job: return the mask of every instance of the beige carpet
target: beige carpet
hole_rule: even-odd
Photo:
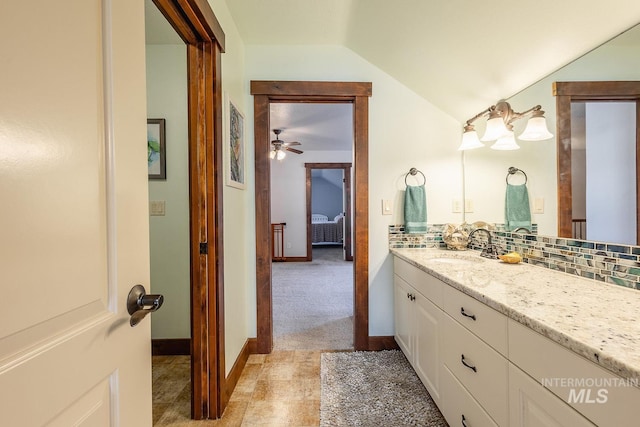
[[[349,350],[353,348],[353,262],[342,261],[342,249],[333,247],[313,248],[313,262],[273,262],[272,275],[273,325],[274,331],[274,350]]]

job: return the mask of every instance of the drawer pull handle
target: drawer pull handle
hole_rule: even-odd
[[[462,418],[461,422],[463,427],[468,427],[467,422],[466,424],[466,419],[464,415],[465,414],[462,414]]]
[[[461,307],[460,311],[463,316],[470,318],[475,321],[476,320],[476,316],[473,314],[467,314],[464,309],[464,307]]]
[[[469,364],[465,361],[465,357],[463,353],[461,356],[461,361],[463,365],[472,370],[475,372],[477,372],[477,368],[474,366]]]

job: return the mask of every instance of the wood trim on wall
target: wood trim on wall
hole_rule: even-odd
[[[271,102],[319,102],[352,103],[354,120],[354,216],[353,220],[355,241],[354,254],[354,349],[359,350],[367,350],[369,346],[368,323],[369,319],[368,300],[368,119],[368,99],[372,93],[372,83],[366,82],[255,81],[251,81],[251,93],[254,97],[255,178],[256,228],[256,281],[257,313],[257,352],[262,353],[270,353],[273,347],[273,324],[271,294],[271,258],[270,211],[270,160],[268,156],[270,145],[269,106]]]
[[[558,237],[572,237],[572,190],[571,167],[572,158],[571,153],[571,103],[575,101],[636,101],[636,111],[639,118],[638,107],[640,99],[640,81],[586,81],[582,82],[554,82],[552,86],[553,94],[556,98],[556,109],[557,119],[556,126],[557,134],[558,218]],[[636,235],[640,243],[640,211],[638,207],[638,198],[636,198],[637,215],[636,222],[637,226]],[[640,147],[640,122],[636,121],[636,147]],[[640,170],[636,164],[636,190],[640,182]],[[636,156],[640,155],[636,149]]]
[[[222,400],[228,402],[238,382],[244,368],[250,355],[257,353],[257,340],[254,338],[249,338],[245,343],[228,375],[223,388],[221,392],[222,396]]]
[[[216,419],[221,415],[227,402],[221,398],[220,391],[225,385],[223,288],[222,191],[222,104],[221,81],[221,55],[224,48],[224,34],[207,0],[152,0],[187,46],[188,106],[189,142],[190,223],[191,287],[191,351],[192,419]]]

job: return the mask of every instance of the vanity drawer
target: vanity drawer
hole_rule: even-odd
[[[447,367],[442,367],[442,387],[443,403],[441,407],[441,412],[450,426],[468,426],[497,427],[497,425],[480,405],[456,378]]]
[[[507,331],[507,317],[473,298],[461,292],[450,286],[445,286],[444,293],[444,310],[453,318],[503,355],[508,356]]]
[[[508,361],[497,352],[454,320],[449,315],[443,315],[443,354],[442,361],[447,367],[493,419],[498,425],[508,425]],[[448,400],[448,395],[444,394],[444,401]]]
[[[637,425],[640,418],[640,389],[624,381],[620,377],[571,351],[546,337],[512,320],[509,320],[509,348],[510,360],[533,378],[598,426],[618,426]]]
[[[441,309],[443,305],[443,291],[444,283],[438,279],[430,275],[396,256],[394,259],[394,273],[400,277],[408,283],[424,296]]]

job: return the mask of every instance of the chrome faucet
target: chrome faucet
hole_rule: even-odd
[[[525,231],[526,234],[531,234],[531,232],[528,228],[524,227],[519,227],[512,231],[512,233],[516,233],[520,231]]]
[[[478,228],[474,230],[469,234],[470,245],[472,236],[478,231],[482,231],[486,233],[488,239],[487,243],[481,252],[480,256],[491,259],[498,259],[498,250],[495,244],[492,243],[492,237],[490,231],[483,228]]]

